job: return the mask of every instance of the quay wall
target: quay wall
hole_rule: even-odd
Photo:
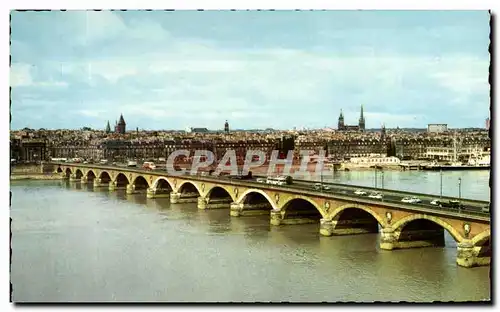
[[[53,172],[55,168],[53,164],[41,163],[43,164],[20,164],[12,165],[11,168],[11,175],[16,175],[37,174],[46,174],[51,173]]]
[[[25,174],[21,174],[11,175],[10,178],[11,181],[16,180],[60,180],[61,176],[56,174],[30,173],[23,173]]]

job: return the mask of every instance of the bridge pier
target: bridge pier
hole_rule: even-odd
[[[181,194],[177,192],[171,192],[170,195],[170,203],[174,204],[179,203],[179,200],[181,196]]]
[[[126,186],[118,186],[118,182],[116,181],[110,181],[108,187],[109,191],[123,190],[126,189]]]
[[[273,210],[271,210],[270,217],[270,224],[278,226],[279,225],[288,225],[307,224],[316,223],[319,221],[318,220],[310,218],[306,215],[305,216],[295,215],[293,217],[285,218],[285,212]]]
[[[468,241],[457,244],[457,260],[456,258],[457,265],[468,268],[472,267],[481,266],[486,266],[490,265],[491,261],[491,254],[487,255],[480,255],[480,251],[482,247],[474,246],[471,241]]]
[[[320,234],[324,236],[331,236],[333,235],[334,227],[333,222],[332,220],[324,219],[320,219]]]
[[[270,214],[269,204],[265,203],[250,204],[238,203],[234,202],[230,204],[230,215],[236,217],[243,216],[266,215]]]
[[[406,231],[396,231],[391,228],[383,228],[381,231],[380,248],[386,250],[427,247],[438,246],[444,246],[444,229],[416,230]]]
[[[101,178],[98,178],[94,179],[93,185],[95,188],[100,187],[109,187],[108,184],[110,183],[104,183]]]
[[[88,177],[86,176],[82,176],[81,179],[80,178],[82,185],[84,183],[88,183]]]
[[[128,184],[126,188],[126,194],[133,194],[137,193],[135,184]]]
[[[197,197],[198,209],[217,209],[230,208],[230,205],[232,201],[230,198],[226,199],[227,198],[222,198],[216,199],[218,198],[212,199],[210,200],[209,198],[202,196]]]
[[[179,203],[197,203],[198,201],[198,194],[196,193],[185,193],[171,192],[170,195],[170,203],[174,204]]]
[[[378,224],[376,220],[370,219],[364,219],[342,220],[336,220],[320,219],[320,234],[324,236],[341,235],[352,235],[356,234],[377,233],[378,231]]]
[[[275,210],[271,210],[270,215],[270,224],[273,225],[277,225],[275,226],[281,225],[282,221],[283,221],[283,217],[281,211]]]
[[[79,177],[78,179],[76,174],[71,174],[69,180],[71,182],[80,182],[80,178]]]
[[[147,191],[147,198],[153,199],[154,198],[170,198],[170,191],[168,190],[164,190],[157,188],[156,189],[152,188],[148,188]]]

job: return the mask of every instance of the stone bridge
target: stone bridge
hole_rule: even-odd
[[[320,234],[325,236],[370,233],[380,233],[380,248],[386,250],[421,247],[444,246],[444,230],[448,232],[457,243],[457,264],[466,267],[489,265],[491,257],[490,224],[489,216],[481,216],[454,211],[448,211],[438,208],[430,209],[402,203],[386,202],[365,197],[355,197],[343,194],[327,194],[312,190],[270,185],[253,181],[239,180],[217,177],[192,176],[188,175],[170,176],[165,172],[157,171],[145,171],[132,168],[60,163],[56,167],[62,178],[85,183],[92,182],[95,188],[107,188],[111,190],[124,189],[128,194],[145,193],[148,198],[170,198],[170,203],[197,203],[199,209],[208,209],[225,208],[230,210],[230,215],[236,217],[260,214],[270,215],[270,224],[275,225],[310,223],[320,223]]]

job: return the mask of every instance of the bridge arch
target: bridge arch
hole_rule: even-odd
[[[296,217],[306,217],[309,219],[317,219],[319,222],[319,219],[324,218],[324,212],[319,208],[315,202],[306,197],[299,196],[295,196],[283,203],[280,210],[282,211],[284,219]]]
[[[310,197],[298,196],[296,195],[283,202],[281,205],[280,210],[285,211],[292,205],[290,205],[293,201],[297,201],[300,200],[306,202],[307,202],[313,206],[321,215],[323,217],[325,217],[325,214],[323,210],[317,205],[318,204],[309,198]]]
[[[133,180],[133,183],[132,183],[135,187],[136,190],[144,190],[149,188],[150,187],[149,183],[146,178],[141,175],[137,175]]]
[[[92,169],[89,169],[86,173],[86,175],[85,175],[89,181],[91,181],[95,179],[96,177],[96,175]]]
[[[81,179],[84,175],[81,169],[76,169],[75,173],[76,179]]]
[[[490,263],[491,259],[492,252],[491,245],[491,231],[492,230],[488,229],[484,231],[475,236],[472,240],[473,246],[476,251],[479,258],[489,258],[490,260],[486,262]]]
[[[472,244],[475,246],[484,244],[484,243],[490,239],[491,235],[491,230],[489,229],[486,230],[478,234],[472,238]]]
[[[151,184],[151,188],[161,190],[172,191],[173,189],[172,184],[167,177],[159,177]]]
[[[70,167],[66,167],[64,173],[65,171],[65,175],[68,179],[71,175],[72,173],[72,171]]]
[[[266,192],[262,190],[258,189],[249,189],[245,191],[240,195],[240,197],[235,202],[238,204],[244,203],[246,198],[249,194],[256,193],[257,193],[263,196],[268,201],[271,206],[273,210],[279,210],[279,208]]]
[[[59,166],[56,171],[58,173],[62,173],[63,171],[63,169]]]
[[[234,196],[231,191],[226,188],[225,186],[219,185],[214,185],[208,190],[207,191],[205,197],[209,199],[222,198],[230,198],[234,203],[235,199]]]
[[[112,176],[106,171],[101,171],[99,174],[99,179],[101,179],[101,183],[108,183],[112,181]]]
[[[198,195],[201,195],[201,193],[197,183],[189,181],[184,181],[178,186],[177,191],[179,193],[198,193]]]
[[[381,216],[377,213],[373,211],[370,207],[362,205],[352,204],[347,204],[336,208],[330,213],[328,215],[328,219],[329,219],[337,221],[342,217],[342,215],[346,210],[351,209],[356,209],[361,210],[371,215],[378,223],[381,227],[385,227],[388,225],[387,224]]]
[[[167,185],[169,189],[173,190],[172,184],[169,180],[168,178],[161,176],[162,177],[157,177],[153,182],[151,186],[151,188],[155,189],[159,187],[160,188],[167,188]]]
[[[115,182],[117,187],[121,187],[126,186],[131,183],[129,181],[129,180],[126,175],[122,173],[118,173],[115,178],[114,181]]]
[[[455,229],[449,224],[441,219],[441,218],[428,215],[419,214],[416,214],[403,218],[393,224],[392,226],[394,230],[402,232],[407,225],[414,221],[421,220],[426,220],[431,222],[440,226],[448,232],[454,239],[458,243],[462,242],[464,239],[462,235]]]

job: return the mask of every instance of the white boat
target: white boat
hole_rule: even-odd
[[[489,152],[485,152],[485,153],[473,155],[469,158],[468,165],[473,166],[484,167],[488,167],[490,166],[491,156]]]

